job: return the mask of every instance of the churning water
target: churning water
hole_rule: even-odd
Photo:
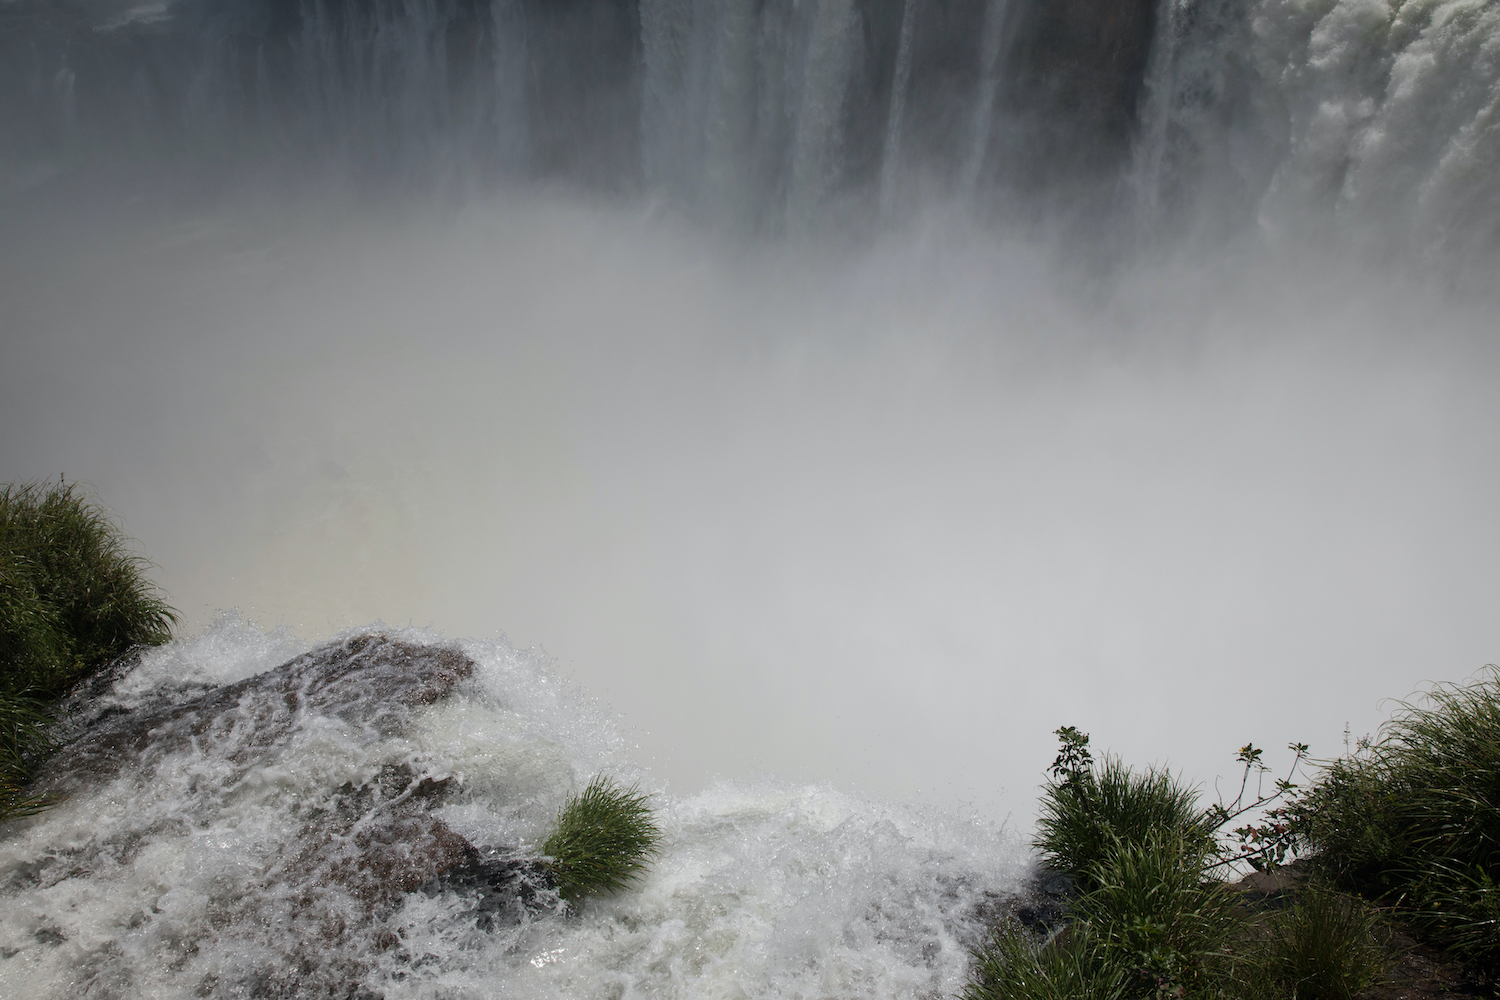
[[[186,635],[78,704],[79,738],[46,779],[70,797],[0,837],[0,993],[19,996],[947,996],[963,982],[966,949],[1025,879],[1024,831],[1057,725],[1076,724],[1132,761],[1168,760],[1207,784],[1241,745],[1308,741],[1326,755],[1382,718],[1378,699],[1494,661],[1500,432],[1493,402],[1500,223],[1500,8],[1494,0],[1142,0],[1096,11],[1087,0],[187,0],[159,4],[2,0],[0,16],[0,476],[86,479],[124,518],[187,620]],[[664,854],[643,886],[564,915],[544,906],[498,919],[472,887],[436,874],[460,847],[532,850],[564,796],[600,771],[643,783],[668,831]],[[335,674],[330,635],[359,668]]]
[[[664,840],[662,859],[640,887],[565,915],[545,899],[531,911],[486,910],[474,892],[439,881],[459,842],[534,853],[565,793],[600,771],[627,781],[641,777],[607,715],[529,656],[497,640],[443,648],[422,632],[350,637],[263,674],[302,649],[288,635],[266,635],[226,618],[195,640],[147,654],[142,664],[93,700],[88,740],[53,763],[51,786],[72,796],[41,818],[14,823],[4,842],[3,980],[7,995],[36,997],[179,996],[546,997],[943,996],[960,987],[969,949],[1019,881],[1024,856],[1012,837],[929,810],[879,804],[827,788],[776,783],[726,785],[687,799],[655,798]]]

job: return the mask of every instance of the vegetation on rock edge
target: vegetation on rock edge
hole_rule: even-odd
[[[50,704],[70,687],[134,647],[167,642],[178,618],[144,574],[149,564],[129,550],[118,524],[97,501],[74,485],[29,483],[0,486],[0,818],[33,811],[46,803],[27,794],[26,785],[39,759],[52,748],[47,733]]]
[[[661,834],[652,817],[647,796],[636,787],[622,788],[607,776],[598,776],[578,795],[570,797],[559,814],[556,827],[542,845],[543,857],[563,899],[573,901],[593,893],[618,891],[643,878],[649,862],[659,854]]]

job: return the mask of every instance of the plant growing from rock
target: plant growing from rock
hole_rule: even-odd
[[[1429,692],[1423,705],[1404,703],[1373,741],[1362,741],[1355,753],[1328,764],[1320,781],[1281,812],[1299,847],[1317,871],[1342,888],[1375,896],[1393,906],[1397,916],[1431,941],[1480,966],[1490,977],[1500,975],[1500,768],[1500,668],[1490,664],[1470,685],[1442,685]]]
[[[1381,979],[1385,964],[1384,953],[1376,937],[1378,918],[1369,905],[1357,897],[1331,891],[1327,886],[1312,884],[1301,887],[1295,905],[1270,917],[1265,923],[1261,967],[1266,978],[1280,988],[1283,994],[1305,1000],[1351,1000]]]
[[[1287,856],[1281,839],[1250,840],[1241,829],[1238,844],[1225,839],[1224,828],[1250,812],[1275,806],[1297,790],[1292,780],[1308,749],[1296,743],[1293,769],[1267,792],[1261,752],[1249,744],[1238,753],[1244,771],[1236,799],[1201,808],[1198,793],[1161,768],[1134,771],[1108,754],[1097,763],[1088,747],[1089,737],[1072,726],[1057,730],[1062,745],[1044,788],[1035,843],[1047,868],[1072,879],[1069,922],[1044,942],[1012,926],[1001,926],[978,951],[964,1000],[1139,1000],[1174,997],[1218,1000],[1349,1000],[1338,989],[1370,982],[1379,970],[1369,959],[1370,929],[1363,910],[1325,895],[1263,927],[1251,925],[1251,917],[1215,873],[1237,862],[1272,868]],[[1319,975],[1309,971],[1322,960],[1327,969]]]
[[[1144,843],[1153,832],[1174,831],[1197,850],[1209,847],[1212,832],[1197,804],[1197,793],[1180,785],[1169,772],[1153,768],[1137,773],[1109,754],[1097,765],[1088,749],[1089,736],[1069,726],[1056,731],[1062,745],[1043,790],[1035,843],[1049,869],[1071,875],[1079,892],[1095,889],[1094,870],[1123,844]]]
[[[169,639],[177,617],[145,576],[146,561],[128,550],[118,525],[103,507],[73,485],[10,484],[0,488],[0,818],[32,811],[46,803],[26,794],[25,787],[37,762],[52,747],[47,736],[48,701],[135,646],[159,644]]]
[[[543,862],[556,883],[559,895],[570,903],[590,894],[622,890],[643,877],[651,860],[658,856],[661,834],[652,817],[647,795],[634,786],[624,789],[607,776],[598,776],[579,794],[569,798],[559,814],[556,827],[542,844]]]
[[[0,617],[0,686],[9,691],[29,690],[52,697],[135,646],[161,644],[169,639],[177,616],[146,577],[147,561],[129,551],[119,525],[102,506],[74,485],[19,484],[0,487]]]

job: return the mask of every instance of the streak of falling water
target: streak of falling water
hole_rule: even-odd
[[[789,229],[802,230],[815,216],[817,208],[834,189],[841,145],[840,116],[849,83],[857,13],[852,0],[820,0],[809,14],[811,24],[803,51],[794,138],[792,143],[787,211]]]
[[[981,42],[981,78],[972,127],[972,143],[962,171],[959,190],[963,196],[972,197],[977,190],[979,177],[990,141],[994,110],[998,88],[998,70],[1007,0],[988,0]]]
[[[880,186],[880,208],[882,217],[889,218],[892,212],[896,191],[902,125],[911,72],[913,41],[918,0],[904,0],[900,37],[883,152]]]
[[[1139,226],[1146,230],[1154,225],[1160,213],[1169,128],[1174,92],[1174,64],[1185,14],[1185,0],[1165,0],[1158,7],[1159,22],[1144,80],[1144,95],[1141,105],[1139,126],[1140,130],[1128,179],[1134,197]]]
[[[526,53],[523,30],[524,22],[519,0],[493,0],[491,7],[491,21],[494,33],[494,100],[497,113],[493,116],[500,134],[497,152],[502,166],[512,170],[520,170],[525,164],[530,146],[525,107],[525,91]]]

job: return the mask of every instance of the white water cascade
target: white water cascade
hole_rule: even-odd
[[[1333,229],[1365,246],[1378,245],[1388,254],[1410,249],[1443,252],[1449,260],[1492,260],[1500,216],[1500,10],[1495,4],[1441,1],[1372,3],[1349,0],[1291,3],[1172,2],[1160,5],[1160,25],[1147,78],[1136,164],[1138,188],[1150,214],[1159,218],[1168,203],[1203,216],[1212,206],[1232,218],[1236,209],[1270,232],[1301,240]]]
[[[951,995],[964,981],[968,950],[1025,872],[1018,844],[993,829],[926,810],[871,802],[824,787],[773,783],[723,785],[689,799],[652,795],[665,838],[662,857],[639,888],[562,913],[553,904],[486,917],[483,895],[461,885],[427,881],[448,839],[533,852],[565,795],[601,772],[628,783],[642,779],[608,717],[531,657],[499,642],[438,645],[433,636],[402,630],[376,642],[347,635],[331,651],[349,660],[337,673],[265,674],[282,663],[323,662],[285,634],[263,634],[230,617],[196,639],[152,652],[94,700],[94,743],[53,766],[67,800],[35,819],[11,821],[0,844],[0,987],[5,995],[50,1000],[77,997],[504,997],[551,998],[859,995],[878,997]],[[101,732],[113,725],[122,743],[100,751]],[[150,739],[136,744],[132,727],[152,718]],[[423,673],[423,657],[444,658],[434,674]]]

